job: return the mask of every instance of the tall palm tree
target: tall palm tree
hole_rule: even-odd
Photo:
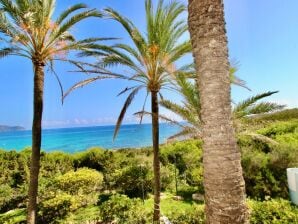
[[[0,50],[0,57],[11,56],[18,56],[26,58],[32,62],[34,75],[34,106],[32,132],[32,152],[30,168],[30,178],[28,198],[29,198],[28,206],[27,223],[32,224],[36,222],[38,179],[40,164],[41,130],[42,126],[43,98],[45,66],[48,66],[54,73],[54,61],[60,61],[69,62],[81,68],[81,62],[69,59],[67,56],[70,51],[83,51],[95,48],[99,49],[100,45],[96,42],[102,40],[99,38],[91,38],[78,41],[70,34],[70,29],[79,22],[90,17],[101,17],[102,14],[93,9],[88,9],[85,4],[78,4],[74,5],[63,12],[54,21],[53,16],[55,9],[56,0],[48,0],[44,1],[38,0],[0,0],[0,23],[1,43],[3,47]]]
[[[223,0],[189,0],[188,10],[189,14],[188,21],[193,53],[195,59],[200,96],[202,129],[204,178],[205,200],[206,204],[205,211],[207,223],[246,223],[248,215],[247,208],[245,204],[245,185],[242,173],[240,158],[240,152],[237,146],[233,125],[231,111],[229,66],[227,42],[224,14]]]
[[[155,10],[151,0],[145,0],[146,20],[147,24],[145,33],[143,33],[127,18],[110,8],[104,10],[107,17],[117,21],[125,29],[132,41],[133,45],[123,44],[117,44],[109,56],[103,57],[98,64],[99,67],[124,66],[129,69],[129,72],[118,76],[124,79],[131,80],[136,85],[124,89],[119,95],[130,92],[120,113],[115,129],[114,138],[116,137],[128,107],[130,106],[138,92],[144,88],[147,92],[146,100],[148,95],[151,95],[152,130],[154,158],[153,162],[154,176],[154,206],[153,223],[160,223],[160,172],[159,149],[159,107],[158,100],[161,89],[171,89],[175,82],[175,76],[182,72],[186,73],[191,66],[187,65],[181,67],[175,66],[175,63],[185,55],[191,52],[191,45],[189,40],[182,41],[181,39],[187,30],[187,25],[185,21],[181,16],[186,9],[184,5],[175,1],[165,4],[163,0],[160,0]],[[70,91],[89,83],[83,81],[70,88]],[[85,55],[89,56],[93,54],[89,52]],[[97,55],[96,51],[93,55]]]
[[[177,77],[177,89],[183,98],[181,104],[164,99],[160,100],[160,105],[165,108],[173,112],[182,118],[187,123],[182,123],[162,115],[159,117],[162,119],[169,122],[181,127],[180,131],[174,135],[169,137],[169,140],[181,137],[184,138],[201,138],[202,123],[200,120],[200,107],[199,92],[197,84],[191,80],[189,80],[184,76],[182,75]],[[259,139],[263,139],[272,142],[272,140],[268,139],[264,136],[257,135],[256,133],[248,132],[244,126],[245,126],[246,121],[253,119],[257,115],[261,115],[267,113],[273,112],[284,108],[286,106],[275,103],[267,102],[258,102],[261,100],[272,95],[277,93],[277,91],[268,91],[270,92],[261,93],[241,101],[234,106],[232,111],[234,124],[238,135],[249,135],[253,137],[259,137]]]

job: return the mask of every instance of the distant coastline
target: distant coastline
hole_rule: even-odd
[[[18,131],[25,130],[25,128],[21,126],[14,126],[0,125],[0,132],[5,132],[14,131]]]

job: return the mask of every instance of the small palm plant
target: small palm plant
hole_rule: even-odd
[[[26,58],[32,62],[34,75],[34,109],[32,131],[32,152],[30,170],[29,197],[28,208],[27,223],[31,224],[36,222],[36,215],[37,205],[36,201],[38,185],[38,179],[40,163],[41,131],[41,127],[43,107],[43,96],[45,67],[48,66],[54,73],[54,62],[59,61],[68,62],[80,67],[83,62],[72,60],[68,57],[68,53],[72,52],[89,51],[94,48],[99,49],[104,49],[105,47],[100,45],[97,41],[104,40],[100,38],[92,38],[81,40],[76,40],[74,36],[70,33],[71,28],[79,22],[90,17],[100,17],[103,15],[94,9],[88,9],[85,4],[78,4],[74,5],[63,12],[54,21],[53,16],[55,9],[56,0],[48,0],[44,1],[38,0],[0,0],[0,28],[2,48],[0,50],[0,57],[11,56],[18,56]]]
[[[133,43],[132,45],[122,43],[114,46],[114,50],[108,56],[102,57],[97,66],[102,67],[123,66],[129,69],[128,73],[117,76],[119,77],[134,82],[134,85],[123,90],[119,95],[129,92],[128,96],[120,113],[115,129],[114,138],[116,137],[128,107],[130,106],[138,92],[145,88],[147,95],[151,95],[152,130],[154,158],[153,164],[154,170],[154,208],[153,223],[160,223],[160,177],[159,144],[159,107],[158,100],[161,89],[171,89],[175,83],[175,77],[180,73],[186,73],[193,64],[176,67],[176,62],[191,51],[191,45],[189,40],[181,41],[181,39],[187,31],[187,26],[185,18],[180,17],[186,9],[184,5],[175,1],[165,4],[164,1],[160,0],[155,10],[151,0],[146,0],[145,4],[147,28],[144,34],[127,18],[110,8],[105,9],[106,16],[118,22],[125,29]],[[70,91],[89,83],[85,80],[71,87]],[[93,53],[89,52],[85,55],[89,56]],[[95,51],[93,55],[98,56]]]
[[[187,124],[181,123],[161,115],[161,119],[163,119],[169,122],[180,126],[181,130],[176,134],[170,137],[169,136],[169,140],[181,137],[184,138],[200,138],[201,136],[200,104],[199,97],[199,93],[198,88],[196,83],[189,80],[185,76],[181,75],[177,80],[178,93],[179,91],[183,97],[182,104],[178,104],[169,100],[164,99],[160,101],[160,105],[169,110],[180,116]],[[284,105],[280,105],[275,103],[267,102],[258,102],[258,101],[277,93],[277,91],[271,91],[260,94],[254,96],[240,102],[235,105],[232,112],[237,133],[240,134],[246,134],[264,141],[274,142],[264,136],[260,136],[257,134],[246,131],[244,126],[246,120],[251,118],[251,116],[255,115],[259,115],[267,113],[276,111],[284,108]]]

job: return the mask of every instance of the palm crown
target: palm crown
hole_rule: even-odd
[[[154,12],[151,0],[147,0],[145,3],[147,27],[145,35],[128,19],[122,16],[111,8],[104,10],[107,16],[119,22],[127,32],[133,42],[133,46],[126,44],[119,44],[115,45],[115,51],[108,56],[103,58],[100,66],[105,66],[124,65],[130,69],[131,74],[124,74],[125,78],[140,83],[137,85],[126,89],[119,94],[131,91],[127,98],[119,116],[115,131],[115,135],[117,134],[125,113],[127,109],[133,100],[135,95],[144,87],[147,91],[147,95],[151,92],[158,92],[162,89],[172,88],[171,85],[175,83],[175,77],[182,72],[187,73],[189,67],[188,65],[178,68],[174,64],[185,55],[191,52],[191,43],[187,40],[181,43],[181,39],[187,30],[187,26],[184,19],[180,19],[181,14],[185,11],[185,6],[175,1],[165,5],[163,1],[159,1],[157,8]]]
[[[55,8],[56,0],[50,0],[45,1],[37,0],[0,0],[1,9],[0,14],[0,31],[2,34],[1,41],[3,45],[2,49],[0,51],[0,56],[3,57],[9,55],[13,55],[25,57],[29,59],[34,63],[37,63],[42,65],[49,64],[56,60],[65,61],[72,63],[78,66],[79,62],[67,60],[67,54],[71,51],[86,51],[95,48],[100,48],[100,45],[95,42],[106,39],[104,38],[90,38],[78,41],[71,35],[70,30],[77,23],[89,17],[100,17],[103,15],[94,9],[88,9],[85,4],[76,4],[61,13],[57,19],[52,19]]]

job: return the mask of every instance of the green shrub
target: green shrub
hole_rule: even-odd
[[[175,164],[178,169],[180,173],[182,173],[188,168],[191,166],[196,166],[201,163],[202,159],[202,152],[201,148],[202,142],[198,140],[186,140],[188,141],[176,142],[172,144],[168,144],[161,147],[160,159],[163,165],[167,165],[168,163]]]
[[[148,193],[152,191],[152,184],[153,174],[150,167],[147,165],[139,165],[135,164],[120,170],[117,170],[114,176],[114,184],[115,188],[117,188],[122,192],[130,197],[142,197],[144,192],[144,196],[146,197]]]
[[[270,152],[266,153],[261,151],[242,148],[242,161],[243,173],[246,185],[246,192],[248,196],[252,198],[264,200],[266,196],[270,196],[272,198],[279,197],[287,199],[288,197],[288,190],[286,173],[286,169],[289,167],[298,166],[298,148],[294,148],[281,145],[271,146]]]
[[[26,209],[22,208],[24,209],[18,209],[10,210],[10,211],[3,214],[0,214],[0,223],[3,224],[25,224],[26,222]]]
[[[182,211],[176,211],[169,214],[168,217],[172,224],[203,224],[205,220],[204,209],[204,205],[196,205],[192,210]]]
[[[74,161],[74,167],[76,168],[80,168],[85,167],[98,170],[99,171],[103,171],[106,169],[106,165],[111,157],[112,155],[112,153],[106,150],[104,150],[100,148],[91,148],[86,151],[74,154],[73,156],[74,158],[73,163]]]
[[[187,184],[188,182],[190,186],[196,186],[198,188],[198,192],[200,193],[204,193],[203,180],[203,166],[199,166],[191,169],[188,169],[186,172]]]
[[[44,177],[50,177],[60,174],[58,175],[63,174],[69,171],[73,170],[73,156],[69,154],[61,152],[54,152],[48,153],[42,152],[41,155],[41,164],[40,175]]]
[[[0,212],[4,212],[10,209],[7,208],[10,208],[11,200],[13,197],[14,190],[8,185],[7,184],[3,184],[1,185],[0,186]]]
[[[78,201],[77,203],[76,198],[66,193],[59,193],[54,197],[39,204],[39,222],[42,223],[47,223],[51,224],[54,223],[58,223],[58,220],[63,218],[64,217],[70,212],[75,210],[78,206],[77,207]]]
[[[78,195],[79,194],[88,194],[93,193],[93,192],[98,190],[102,186],[103,178],[102,174],[95,170],[90,169],[86,168],[82,168],[75,171],[70,171],[56,178],[56,184],[59,189],[70,194]]]
[[[186,184],[178,186],[178,195],[183,197],[186,200],[192,200],[192,194],[196,193],[200,193],[197,187],[193,186],[190,186]]]
[[[290,120],[292,121],[287,121],[274,123],[270,125],[265,128],[258,130],[257,133],[273,138],[276,136],[285,134],[289,133],[293,133],[298,132],[298,120]]]
[[[278,199],[279,200],[259,201],[254,201],[250,200],[248,201],[248,205],[251,211],[250,218],[250,223],[253,224],[261,224],[259,223],[266,224],[294,224],[298,223],[298,207],[296,207],[290,204],[290,202],[286,200]]]
[[[131,199],[124,195],[120,195],[116,194],[116,195],[111,196],[111,198],[100,205],[100,212],[102,219],[102,221],[109,223],[109,222],[116,221],[116,223],[127,224],[142,224],[151,223],[151,214],[149,213],[143,208],[142,203],[140,199]]]
[[[160,169],[161,185],[161,190],[164,191],[171,189],[173,189],[175,184],[175,166],[170,164],[166,166],[161,165]]]

